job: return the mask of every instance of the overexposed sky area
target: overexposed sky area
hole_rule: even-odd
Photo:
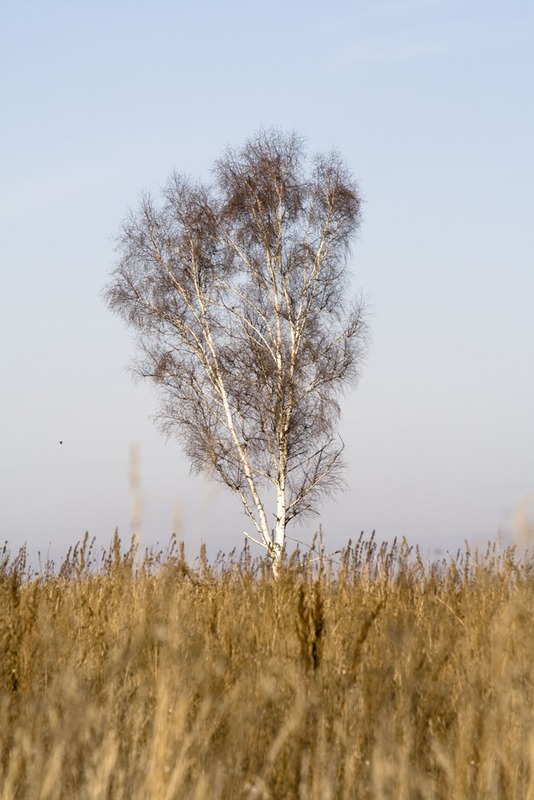
[[[193,556],[203,540],[211,553],[243,545],[242,529],[250,529],[237,501],[216,485],[191,476],[178,442],[164,440],[150,419],[158,400],[150,385],[134,383],[126,367],[134,354],[133,335],[104,307],[100,294],[115,261],[113,237],[143,188],[157,191],[173,168],[203,178],[228,144],[238,146],[262,126],[296,130],[307,138],[310,153],[338,148],[359,182],[365,202],[363,224],[351,259],[355,291],[361,289],[372,305],[372,345],[359,387],[344,398],[341,431],[346,447],[348,490],[322,506],[318,518],[287,533],[306,541],[321,522],[327,547],[334,550],[363,531],[388,540],[405,536],[429,555],[513,534],[513,511],[534,497],[534,158],[534,6],[531,1],[453,0],[273,0],[269,3],[157,0],[0,0],[1,125],[0,132],[1,235],[0,338],[2,373],[0,428],[0,540],[57,558],[88,531],[106,546],[117,525],[124,540],[139,526],[144,544],[166,543],[174,529]]]

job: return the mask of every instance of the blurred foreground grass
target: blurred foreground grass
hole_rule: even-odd
[[[118,798],[137,800],[272,798],[435,800],[534,800],[534,560],[491,545],[484,554],[464,551],[446,560],[427,565],[405,542],[389,546],[361,538],[338,557],[339,564],[293,556],[275,582],[266,567],[245,553],[208,564],[203,553],[193,568],[185,562],[182,549],[172,542],[167,552],[138,557],[134,546],[124,553],[117,535],[109,551],[98,556],[88,540],[74,548],[58,570],[49,564],[37,575],[28,570],[25,551],[0,554],[0,800],[55,800]]]

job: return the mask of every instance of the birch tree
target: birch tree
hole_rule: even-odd
[[[340,393],[357,379],[366,345],[365,308],[360,298],[349,299],[348,261],[351,244],[360,222],[360,198],[355,181],[337,153],[319,155],[307,162],[302,138],[277,131],[262,131],[237,150],[228,149],[214,167],[209,185],[173,172],[157,199],[146,193],[124,223],[117,241],[118,261],[105,292],[106,301],[137,333],[136,373],[158,385],[162,402],[156,419],[164,433],[181,440],[193,470],[210,474],[237,494],[256,532],[250,537],[265,548],[276,572],[283,553],[288,522],[317,510],[321,497],[341,487],[343,442],[336,436]]]

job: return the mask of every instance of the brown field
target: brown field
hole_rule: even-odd
[[[492,545],[482,554],[468,551],[430,565],[405,543],[388,546],[361,539],[336,558],[339,564],[293,556],[275,582],[267,569],[245,553],[208,564],[204,555],[191,568],[179,547],[140,559],[133,546],[124,554],[117,536],[108,553],[98,554],[88,541],[72,550],[60,568],[44,567],[37,576],[27,568],[25,552],[0,554],[0,800],[87,800],[119,798],[142,800],[264,798],[410,800],[534,800],[534,559]]]

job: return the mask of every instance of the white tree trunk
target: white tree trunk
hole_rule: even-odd
[[[272,567],[275,578],[278,574],[280,565],[283,557],[285,542],[286,514],[287,511],[286,506],[285,487],[282,485],[278,485],[276,491],[276,524],[272,544]]]

